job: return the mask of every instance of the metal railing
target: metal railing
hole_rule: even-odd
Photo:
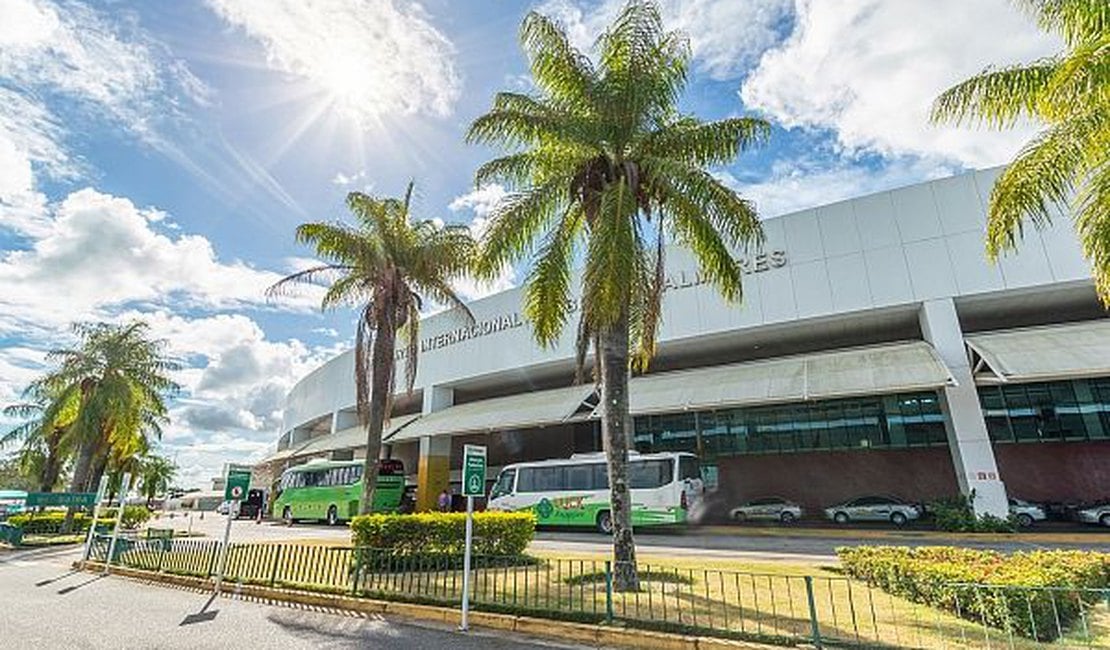
[[[937,609],[896,597],[860,581],[836,575],[815,576],[685,568],[638,562],[639,590],[615,591],[613,565],[601,560],[477,556],[473,558],[471,604],[476,609],[596,623],[612,622],[641,628],[787,644],[807,643],[819,646],[942,648],[1030,648],[1055,647],[1110,648],[1110,589],[1038,589],[952,583],[952,605]],[[386,550],[292,544],[230,544],[225,585],[243,583],[430,604],[458,605],[462,591],[462,557],[454,554],[400,555]],[[217,541],[187,539],[130,540],[120,545],[113,561],[129,567],[208,578],[215,573],[221,546]],[[107,555],[107,542],[98,538],[91,557],[102,560]]]

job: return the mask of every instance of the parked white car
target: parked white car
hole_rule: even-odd
[[[922,514],[919,506],[905,502],[893,497],[883,496],[864,496],[833,506],[829,507],[824,510],[826,517],[838,523],[843,524],[853,521],[888,521],[899,526],[903,525],[909,521],[918,519]]]
[[[1077,511],[1077,516],[1080,521],[1085,523],[1098,524],[1106,527],[1110,527],[1110,502],[1106,502],[1101,504],[1086,508]]]
[[[1047,518],[1047,514],[1043,508],[1039,506],[1020,499],[1012,498],[1009,501],[1009,512],[1019,527],[1025,528],[1030,527],[1036,522],[1043,521]]]
[[[731,518],[737,521],[762,520],[780,521],[784,523],[791,523],[802,517],[803,511],[799,505],[781,497],[763,497],[750,500],[731,510],[730,514]]]

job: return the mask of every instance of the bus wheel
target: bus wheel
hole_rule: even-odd
[[[603,510],[597,515],[596,525],[598,532],[608,535],[612,535],[613,531],[613,525],[611,513],[607,510]]]
[[[287,526],[292,526],[294,522],[292,515],[291,506],[285,506],[284,510],[283,508],[282,518],[284,522]]]
[[[328,510],[326,517],[326,522],[329,526],[333,526],[337,524],[339,520],[338,521],[337,509],[335,505],[331,505]]]

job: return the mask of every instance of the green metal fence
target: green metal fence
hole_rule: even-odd
[[[473,557],[471,605],[476,609],[599,623],[610,622],[651,629],[788,644],[806,643],[820,646],[940,648],[1029,648],[1054,647],[1110,648],[1110,591],[1093,589],[1024,589],[952,584],[952,605],[937,609],[910,602],[848,577],[741,572],[715,569],[683,569],[646,563],[636,565],[641,589],[619,593],[613,589],[613,565],[603,560]],[[458,605],[462,591],[462,557],[457,555],[400,556],[385,550],[294,544],[230,544],[225,584],[244,583],[431,604]],[[191,539],[121,541],[114,561],[130,567],[203,577],[215,575],[221,543]],[[92,558],[103,559],[107,552],[106,538],[97,539]]]

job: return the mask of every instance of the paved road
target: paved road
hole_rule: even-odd
[[[835,561],[835,550],[838,546],[868,544],[933,545],[952,542],[934,532],[902,531],[892,538],[878,539],[867,537],[868,530],[854,536],[853,531],[844,531],[833,537],[814,536],[812,531],[800,530],[797,535],[784,534],[780,531],[731,527],[708,532],[688,531],[684,534],[637,533],[636,540],[640,554],[645,557],[707,557],[765,562],[792,562],[823,563]],[[298,524],[292,527],[270,522],[257,524],[252,521],[240,520],[233,523],[233,541],[328,540],[340,543],[349,541],[349,530],[344,526],[331,527],[320,524]],[[1005,551],[1028,550],[1040,548],[1068,548],[1098,550],[1110,550],[1110,534],[1095,533],[1076,536],[1077,542],[1037,541],[1037,535],[1025,535],[1020,539],[1000,541],[958,540],[959,545]],[[607,539],[595,532],[553,531],[537,531],[532,549],[555,552],[606,553],[611,548]],[[203,532],[207,537],[219,539],[223,532],[224,518],[208,513],[203,521],[198,519],[164,518],[151,523],[156,526],[169,526]],[[868,529],[872,534],[879,529]]]
[[[0,553],[0,647],[27,650],[69,648],[262,649],[358,648],[484,650],[507,650],[511,648],[574,648],[514,635],[473,632],[464,635],[448,628],[405,623],[388,618],[239,600],[233,597],[212,598],[208,593],[151,585],[127,579],[74,572],[68,567],[77,554],[73,550]]]

